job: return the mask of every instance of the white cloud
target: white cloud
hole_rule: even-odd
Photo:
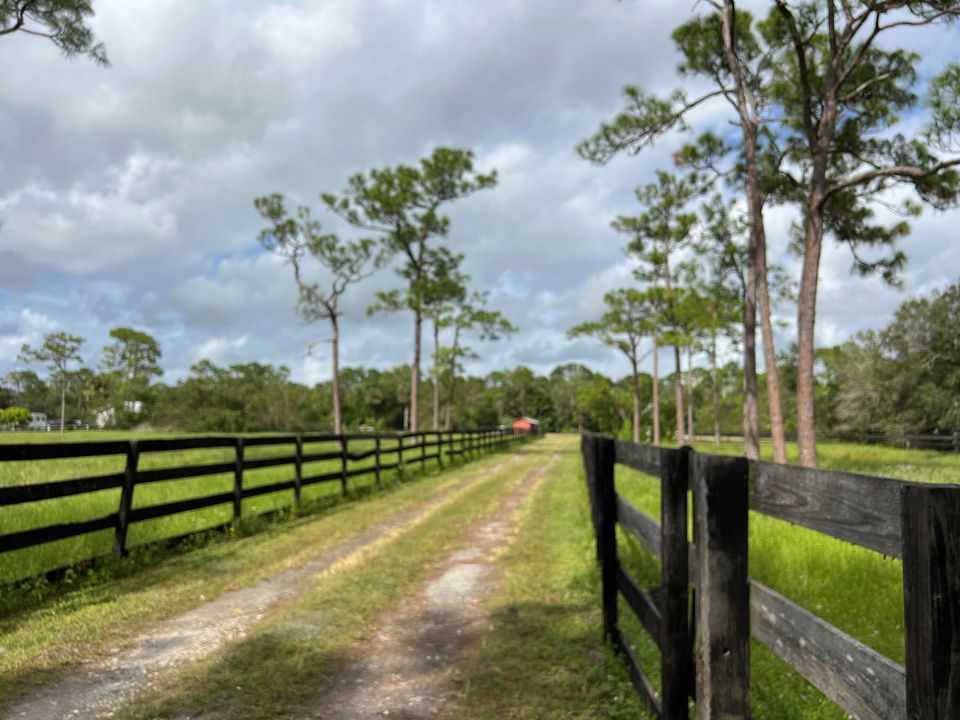
[[[281,62],[296,69],[315,67],[317,62],[348,48],[356,47],[360,44],[361,36],[350,15],[352,4],[343,0],[322,0],[321,2],[299,5],[285,4],[268,6],[253,23],[254,33]]]
[[[0,368],[5,366],[10,370],[22,365],[18,359],[22,346],[28,344],[34,347],[38,347],[42,344],[44,335],[57,330],[57,323],[43,313],[37,313],[28,308],[23,308],[11,327],[0,336]],[[4,327],[8,324],[3,322]]]
[[[111,326],[127,324],[152,332],[162,341],[167,381],[174,381],[204,354],[222,363],[252,360],[288,364],[295,378],[312,382],[330,376],[325,346],[304,359],[304,346],[326,329],[302,324],[294,313],[296,295],[288,267],[260,251],[256,239],[262,224],[251,199],[274,190],[316,208],[318,192],[342,188],[351,173],[416,160],[437,145],[472,148],[479,168],[499,170],[499,186],[450,206],[450,248],[462,253],[475,289],[491,289],[491,302],[522,329],[514,340],[477,346],[483,357],[469,367],[476,373],[520,361],[546,371],[555,363],[580,359],[612,375],[626,372],[615,352],[564,337],[569,326],[600,314],[604,292],[631,282],[623,239],[608,227],[613,216],[637,212],[633,188],[652,179],[654,168],[669,166],[677,135],[599,169],[578,158],[573,147],[623,107],[621,88],[630,82],[660,92],[681,84],[669,30],[690,17],[690,4],[557,0],[485,4],[428,0],[289,0],[285,2],[97,0],[96,30],[106,43],[113,65],[105,70],[81,58],[66,63],[54,47],[38,38],[9,36],[0,40],[0,65],[28,70],[0,74],[0,271],[0,375],[12,368],[24,336],[35,342],[49,326],[85,336],[91,362]],[[821,343],[882,323],[906,294],[848,274],[848,252],[828,242],[824,254],[819,312]],[[389,269],[350,289],[344,299],[343,364],[386,367],[410,360],[412,321],[408,313],[369,317],[364,313],[376,292],[401,282]],[[956,278],[960,250],[954,241],[956,212],[921,217],[904,246],[911,258],[905,276],[910,293],[930,290]],[[767,218],[772,258],[797,278],[800,261],[785,250],[795,208],[772,209]],[[937,36],[904,35],[942,57],[956,29]],[[697,120],[723,130],[728,113],[722,104],[703,105]],[[781,348],[793,338],[793,309],[785,304],[777,313],[792,326],[777,338]],[[318,210],[326,229],[352,232]]]
[[[234,362],[240,362],[246,359],[245,351],[248,343],[248,336],[242,335],[234,338],[220,337],[213,337],[204,342],[194,350],[194,359],[198,361],[206,358],[216,364],[226,364]]]

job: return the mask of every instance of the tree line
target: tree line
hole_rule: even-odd
[[[776,461],[786,461],[783,385],[777,365],[771,309],[774,303],[764,220],[770,206],[793,206],[798,210],[791,245],[802,261],[797,284],[797,341],[794,407],[800,464],[816,465],[817,401],[816,302],[823,243],[829,237],[850,248],[855,273],[876,273],[895,284],[907,257],[897,243],[909,234],[907,218],[917,216],[925,204],[938,210],[955,206],[960,194],[960,110],[960,64],[948,63],[918,92],[920,55],[895,46],[897,30],[948,24],[960,17],[960,2],[915,2],[911,0],[770,2],[766,14],[758,19],[731,0],[709,0],[696,6],[704,11],[672,32],[686,86],[707,88],[693,97],[681,89],[659,97],[633,85],[625,89],[626,108],[577,148],[584,158],[602,166],[618,155],[639,153],[674,131],[689,132],[686,143],[673,154],[680,175],[659,172],[657,182],[638,188],[641,215],[616,220],[615,228],[632,236],[628,249],[644,262],[638,276],[649,307],[644,332],[653,344],[673,347],[676,435],[686,436],[680,372],[680,349],[690,345],[679,307],[683,299],[670,263],[695,234],[698,222],[687,210],[695,199],[720,188],[741,207],[746,229],[739,301],[744,377],[743,433],[745,454],[752,459],[759,456],[760,408],[756,347],[758,320],[762,338],[768,419]],[[697,109],[718,102],[735,131],[717,135],[701,125]],[[909,114],[913,130],[898,132],[901,119]],[[706,273],[716,278],[716,265]]]
[[[24,423],[27,410],[57,413],[64,398],[72,416],[92,424],[105,407],[112,411],[104,417],[112,427],[198,432],[316,431],[333,427],[332,380],[311,387],[291,381],[288,368],[253,362],[222,367],[206,359],[194,365],[187,376],[170,386],[159,381],[161,348],[149,334],[130,328],[114,328],[97,370],[78,365],[82,340],[75,346],[76,356],[65,365],[50,359],[45,377],[30,369],[15,370],[0,380],[0,408],[21,408],[20,414],[2,415],[0,426]],[[454,428],[502,425],[520,416],[534,417],[549,431],[593,430],[653,442],[656,427],[668,427],[677,417],[675,386],[683,388],[685,430],[691,437],[741,435],[745,384],[742,365],[708,352],[709,360],[660,377],[639,370],[614,379],[578,363],[564,364],[543,375],[523,366],[492,372],[482,377],[458,376],[457,403],[444,407],[445,425]],[[817,425],[822,437],[874,435],[949,434],[960,432],[960,341],[955,329],[960,310],[959,281],[929,296],[906,300],[883,328],[862,332],[838,345],[816,351]],[[343,429],[403,430],[410,406],[411,366],[403,365],[388,369],[342,368],[339,375]],[[798,350],[796,345],[776,355],[778,375],[784,389],[784,435],[792,438],[799,434],[793,398],[798,384]],[[436,395],[433,375],[419,387],[424,420],[433,412],[427,400]],[[762,425],[770,426],[765,377],[760,372],[759,417]],[[608,298],[613,308],[629,307],[635,291],[621,291]],[[44,348],[63,344],[63,332],[46,337]],[[632,348],[626,335],[624,345],[614,345],[629,357]],[[700,338],[712,343],[711,331],[701,331]]]

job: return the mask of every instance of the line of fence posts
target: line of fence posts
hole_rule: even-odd
[[[295,505],[300,505],[303,485],[340,480],[343,495],[348,492],[348,478],[373,474],[377,488],[382,487],[382,471],[388,468],[402,471],[404,466],[404,446],[408,439],[413,443],[408,449],[420,447],[419,462],[424,470],[428,459],[436,459],[439,467],[444,468],[443,454],[468,456],[467,449],[481,447],[474,442],[482,436],[492,440],[482,448],[487,449],[522,439],[526,435],[511,430],[491,430],[433,431],[382,436],[378,434],[353,439],[373,439],[373,450],[350,455],[350,438],[344,435],[330,435],[253,438],[246,444],[244,438],[195,438],[68,443],[0,445],[0,462],[125,455],[123,473],[0,488],[0,507],[77,495],[115,488],[120,489],[117,511],[104,517],[0,534],[0,554],[102,530],[113,530],[113,554],[120,556],[127,554],[129,528],[132,523],[223,504],[231,505],[232,522],[242,518],[244,499],[258,495],[293,490]],[[134,494],[137,483],[214,475],[232,473],[232,488],[227,492],[138,508],[134,507]],[[202,448],[227,448],[233,450],[233,460],[208,465],[182,466],[142,471],[139,466],[143,453]],[[244,488],[244,471],[290,463],[295,474],[292,480]],[[250,459],[245,455],[246,448],[255,445],[279,445],[288,443],[295,445],[293,457]],[[305,478],[304,463],[336,458],[340,461],[338,471]],[[305,442],[336,442],[338,452],[309,456],[304,453]],[[347,460],[361,460],[373,455],[373,466],[350,470]],[[397,454],[397,462],[384,464],[382,455]],[[384,446],[384,437],[396,440],[396,447]],[[460,451],[455,449],[456,434],[460,436]],[[436,453],[427,453],[427,445],[436,448]]]
[[[661,586],[649,594],[635,585],[618,561],[616,526],[625,503],[617,497],[614,479],[617,445],[613,439],[585,433],[581,442],[600,568],[604,639],[626,658],[636,692],[655,715],[670,720],[688,719],[688,697],[696,700],[697,720],[750,718],[750,687],[751,581],[748,576],[748,517],[751,505],[751,462],[744,458],[698,454],[689,448],[671,449],[634,445],[660,454],[661,512],[660,536]],[[888,510],[902,545],[904,601],[905,667],[898,670],[906,688],[900,700],[866,709],[867,717],[918,720],[955,720],[960,717],[960,487],[895,481],[851,475],[861,481],[898,482],[900,507]],[[657,693],[644,675],[618,625],[618,592],[622,593],[661,649],[661,693]],[[788,473],[796,470],[798,481],[793,501],[802,508],[823,506],[815,497],[803,497],[802,468],[784,468]],[[687,490],[693,491],[693,553],[688,540]],[[806,669],[829,682],[835,668]],[[790,641],[804,647],[808,640],[790,637]],[[690,593],[693,598],[693,617],[688,616]],[[827,693],[835,702],[840,696]]]

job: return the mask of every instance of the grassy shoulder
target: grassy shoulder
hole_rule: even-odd
[[[20,607],[7,607],[0,617],[0,704],[21,690],[46,682],[87,660],[118,646],[157,622],[185,612],[221,594],[277,574],[378,523],[426,501],[467,478],[482,475],[504,460],[501,454],[392,488],[387,492],[360,498],[357,502],[328,509],[325,513],[268,526],[256,535],[226,537],[207,546],[163,559],[142,569],[130,566],[128,575],[114,579],[91,578],[85,586],[35,602],[23,597]]]
[[[550,436],[551,450],[561,457],[541,484],[539,491],[526,502],[516,535],[498,562],[499,587],[486,606],[492,618],[492,628],[467,664],[456,673],[463,691],[459,705],[450,713],[451,717],[490,720],[512,718],[645,718],[622,665],[612,658],[602,643],[598,573],[595,562],[595,543],[590,523],[578,436]],[[537,451],[548,451],[544,443],[536,444]]]

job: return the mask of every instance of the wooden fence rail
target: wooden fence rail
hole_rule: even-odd
[[[302,488],[316,483],[339,482],[345,495],[351,478],[373,475],[379,487],[383,472],[404,467],[415,456],[403,454],[418,451],[415,460],[423,468],[429,459],[443,467],[443,457],[465,456],[515,443],[526,437],[522,431],[496,428],[475,430],[353,435],[313,434],[260,437],[214,437],[0,445],[0,463],[125,455],[124,472],[0,488],[0,507],[68,497],[121,488],[118,509],[102,517],[11,532],[0,529],[0,554],[103,530],[114,529],[114,554],[126,555],[128,529],[135,523],[217,505],[232,505],[233,520],[241,519],[244,499],[277,492],[291,491],[294,506],[300,503]],[[134,508],[135,487],[157,482],[233,473],[233,489],[219,493]],[[234,452],[232,461],[141,470],[141,458],[149,454],[215,448]],[[291,465],[293,478],[245,488],[244,477],[246,471]],[[249,448],[273,445],[292,445],[293,455],[251,459]],[[308,463],[339,460],[338,470],[305,476],[303,466]],[[337,450],[309,453],[303,447],[318,443],[337,443]],[[350,453],[350,442],[361,440],[375,445],[370,449]],[[372,459],[374,463],[350,469],[349,463]]]
[[[696,700],[698,719],[750,718],[749,637],[753,635],[854,718],[885,720],[944,720],[960,718],[960,486],[932,485],[698,453],[689,448],[658,448],[585,433],[582,448],[601,570],[604,635],[623,655],[640,698],[655,715],[671,720],[688,719],[688,697]],[[748,515],[751,509],[903,560],[906,667],[874,651],[806,609],[748,577]],[[658,694],[618,627],[618,593],[661,649],[661,688]],[[649,517],[616,494],[614,467],[618,463],[661,480],[661,522]],[[661,562],[661,585],[648,593],[618,562],[615,527],[617,523]],[[688,496],[693,493],[693,543],[688,536]],[[692,619],[688,611],[691,593],[694,599]]]

